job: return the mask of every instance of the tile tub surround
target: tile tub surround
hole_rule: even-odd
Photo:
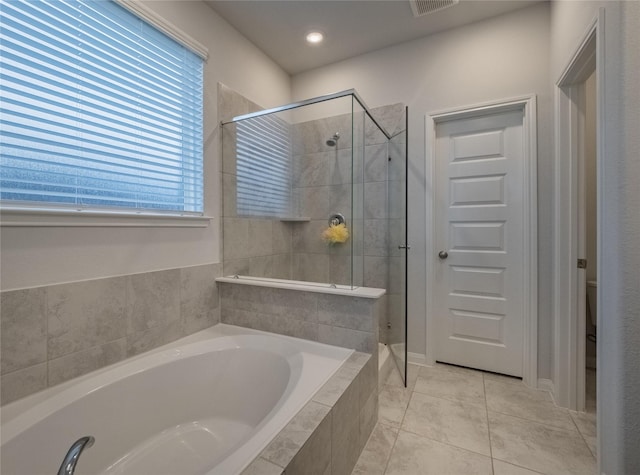
[[[283,474],[300,475],[347,475],[351,473],[377,421],[377,389],[378,383],[377,356],[355,352],[343,365],[249,466],[243,471],[243,475],[279,475]]]
[[[245,280],[241,283],[218,282],[220,296],[221,322],[301,338],[353,349],[367,353],[377,353],[378,332],[380,313],[384,311],[384,299],[320,293],[309,290],[295,290],[261,286],[260,282],[252,283]]]
[[[1,343],[0,347],[1,377],[1,404],[5,404],[81,375],[165,344],[218,323],[220,319],[219,299],[215,279],[221,275],[221,264],[204,265],[32,288],[5,291],[0,294]]]

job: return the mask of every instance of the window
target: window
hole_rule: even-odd
[[[36,1],[2,0],[0,26],[0,196],[4,206],[47,208],[167,212],[201,215],[203,210],[202,110],[203,61],[200,56],[113,1],[107,0],[44,0]]]
[[[237,123],[237,207],[239,215],[273,217],[290,216],[291,172],[290,165],[291,161],[290,132],[288,123],[272,114],[243,121]]]

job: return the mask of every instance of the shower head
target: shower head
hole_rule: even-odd
[[[326,141],[326,145],[331,147],[336,146],[338,141],[340,137],[340,133],[338,132],[336,132],[331,138]]]

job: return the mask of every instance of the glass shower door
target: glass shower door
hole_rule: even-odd
[[[406,387],[407,361],[407,254],[409,249],[407,242],[407,121],[407,109],[405,109],[404,130],[392,136],[388,143],[388,174],[387,185],[389,222],[388,249],[389,260],[388,315],[389,319],[388,344]]]

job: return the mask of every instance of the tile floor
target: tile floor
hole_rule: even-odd
[[[392,372],[379,395],[379,420],[351,475],[473,475],[477,474],[498,475],[565,474],[587,475],[596,472],[595,371],[587,371],[587,412],[579,413],[556,407],[548,392],[529,389],[518,379],[451,366],[438,364],[434,367],[409,366],[408,387],[404,388],[396,371]]]

